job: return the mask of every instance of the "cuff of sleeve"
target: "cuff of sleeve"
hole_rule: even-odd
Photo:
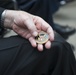
[[[0,28],[4,28],[3,24],[2,23],[2,14],[5,9],[4,8],[0,8]]]

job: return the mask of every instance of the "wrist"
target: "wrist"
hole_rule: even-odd
[[[11,22],[12,22],[10,10],[6,10],[2,13],[4,13],[3,18],[3,24],[4,28],[8,28],[11,29]]]
[[[3,20],[3,24],[4,28],[12,29],[12,25],[14,20],[15,13],[14,12],[16,11],[12,10],[6,10],[2,13],[3,15],[2,16]]]

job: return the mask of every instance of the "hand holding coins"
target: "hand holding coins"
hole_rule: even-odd
[[[35,15],[33,15],[27,12],[21,11],[7,10],[6,13],[5,17],[4,26],[5,28],[9,28],[13,30],[15,32],[22,37],[26,39],[31,43],[32,47],[37,47],[37,50],[41,51],[44,50],[44,46],[46,49],[50,49],[51,45],[51,43],[54,39],[54,33],[52,27],[44,20],[40,17]]]

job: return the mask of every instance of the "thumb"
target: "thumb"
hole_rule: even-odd
[[[24,23],[29,30],[30,32],[33,36],[37,36],[38,34],[37,29],[32,19],[26,18],[28,19],[24,21]]]

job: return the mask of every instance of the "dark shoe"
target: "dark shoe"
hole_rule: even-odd
[[[54,28],[56,32],[58,32],[63,38],[67,39],[70,35],[74,34],[76,30],[74,30],[76,29],[68,26],[61,26],[57,24],[55,24]]]

